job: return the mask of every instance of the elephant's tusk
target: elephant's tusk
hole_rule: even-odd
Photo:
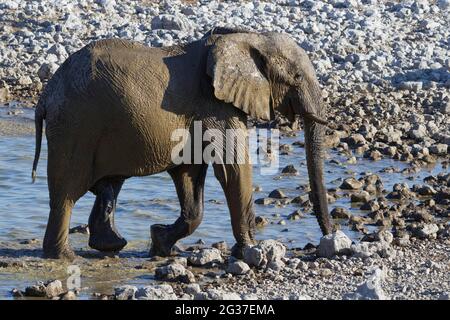
[[[311,113],[306,113],[308,114],[304,114],[304,116],[305,118],[318,123],[324,125],[328,125],[328,122],[325,120]]]

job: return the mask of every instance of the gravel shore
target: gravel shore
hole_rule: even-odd
[[[450,158],[450,0],[422,1],[324,0],[318,1],[300,0],[224,2],[220,1],[129,1],[97,0],[27,1],[5,0],[0,5],[0,103],[16,100],[35,102],[45,83],[68,56],[93,40],[116,37],[138,41],[150,46],[168,46],[198,39],[211,28],[222,25],[248,28],[257,31],[274,31],[288,33],[307,51],[315,67],[322,86],[330,124],[325,141],[347,160],[327,159],[328,164],[338,165],[355,164],[361,159],[375,161],[386,157],[409,164],[404,173],[416,172],[427,166],[440,166],[441,174],[428,177],[425,181],[412,181],[412,186],[397,184],[390,190],[384,190],[382,181],[370,172],[360,177],[342,179],[340,187],[328,189],[330,202],[339,197],[348,197],[351,204],[368,210],[366,216],[352,216],[343,207],[332,212],[335,221],[349,225],[361,232],[362,242],[354,243],[337,233],[332,238],[300,250],[283,251],[277,244],[270,244],[279,255],[275,257],[260,249],[267,261],[256,263],[250,256],[243,262],[229,261],[227,252],[199,251],[197,258],[188,258],[195,253],[188,251],[179,252],[180,260],[158,273],[165,284],[144,288],[118,286],[115,292],[100,292],[97,298],[255,299],[449,299],[450,283],[449,209],[450,201],[450,176],[447,171]],[[32,134],[33,129],[31,122],[22,122],[12,117],[0,120],[0,135]],[[0,269],[34,273],[43,262],[31,263],[28,269],[13,264],[21,258],[0,254]],[[277,125],[286,136],[292,133],[287,123],[277,118]],[[302,210],[310,210],[309,200],[299,197],[298,202]],[[270,195],[259,202],[265,204],[281,201]],[[377,232],[369,233],[367,226],[376,226]],[[195,261],[212,260],[197,266]]]

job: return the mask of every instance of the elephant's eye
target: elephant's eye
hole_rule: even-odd
[[[302,81],[303,79],[303,74],[299,73],[296,73],[294,77],[295,82],[297,82],[297,83]]]

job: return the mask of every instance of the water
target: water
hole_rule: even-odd
[[[34,153],[34,136],[13,137],[3,136],[0,139],[0,242],[17,242],[22,239],[43,238],[49,210],[46,171],[47,149],[44,139],[36,183],[31,183],[31,169]],[[124,252],[132,252],[145,253],[149,246],[149,228],[151,224],[158,223],[170,224],[176,220],[179,214],[179,206],[173,182],[167,172],[151,176],[127,179],[119,196],[116,217],[116,226],[129,243]],[[314,216],[307,211],[303,220],[287,221],[286,225],[280,225],[276,223],[300,207],[290,204],[283,207],[255,205],[256,214],[268,218],[272,223],[262,229],[258,229],[256,235],[257,239],[278,239],[291,247],[303,247],[307,242],[317,243],[322,235]],[[228,210],[223,192],[210,167],[206,178],[205,195],[205,210],[203,222],[193,235],[180,241],[184,244],[191,244],[201,239],[208,244],[224,240],[230,245],[234,243]],[[330,158],[344,162],[345,159],[330,149],[329,157],[326,161],[325,174],[327,187],[339,187],[340,181],[336,179],[350,177],[348,170],[354,171],[356,178],[363,172],[369,171],[379,174],[387,190],[391,190],[393,184],[400,182],[412,183],[421,183],[424,177],[442,171],[441,166],[421,170],[418,174],[408,175],[397,173],[378,173],[381,169],[391,166],[403,169],[407,165],[398,161],[386,159],[375,162],[359,158],[356,165],[338,165],[329,163]],[[261,175],[258,166],[254,167],[254,185],[261,186],[263,191],[254,193],[254,199],[265,197],[274,189],[281,188],[290,198],[301,194],[297,187],[308,184],[304,149],[294,145],[293,155],[280,155],[280,170],[288,164],[294,164],[299,171],[299,176]],[[86,223],[94,201],[94,196],[88,193],[77,202],[73,211],[71,222],[72,227]],[[11,275],[0,272],[0,297],[20,282]],[[70,235],[70,243],[76,249],[89,250],[86,235]],[[359,210],[350,206],[349,198],[345,197],[330,205],[330,210],[336,206],[346,207],[354,214],[361,214]],[[298,137],[283,137],[280,143],[290,144],[304,138],[300,133]],[[353,239],[359,238],[361,234],[348,230],[348,226],[343,226],[343,230]],[[146,280],[134,278],[129,280],[133,283]],[[29,118],[31,113],[27,111],[22,117]],[[0,117],[7,117],[3,108]]]

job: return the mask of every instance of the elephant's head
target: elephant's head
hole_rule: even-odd
[[[311,189],[310,197],[320,226],[324,234],[332,233],[327,204],[327,195],[323,180],[323,135],[325,120],[325,111],[320,88],[312,65],[305,51],[297,45],[295,41],[287,35],[276,33],[267,33],[263,34],[239,32],[234,34],[223,31],[218,34],[210,33],[207,41],[210,46],[207,64],[207,73],[211,77],[216,98],[232,104],[246,113],[254,117],[269,120],[273,117],[275,109],[292,121],[297,113],[303,118],[305,127],[305,139],[309,177]]]

